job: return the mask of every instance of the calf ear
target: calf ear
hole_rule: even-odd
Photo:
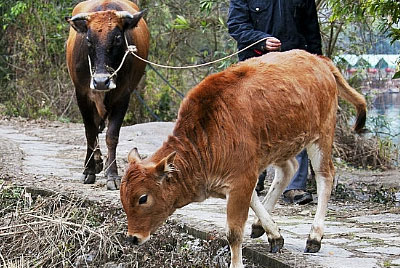
[[[133,15],[125,11],[119,11],[117,15],[123,20],[123,28],[126,29],[131,29],[137,26],[137,25],[140,20],[144,15],[147,11],[146,9],[143,10],[134,14]]]
[[[138,161],[142,159],[141,158],[136,147],[134,148],[129,152],[128,157],[128,161],[129,163],[133,163]]]
[[[160,178],[164,178],[166,174],[167,175],[168,175],[175,171],[176,169],[174,165],[174,161],[176,156],[176,152],[174,151],[166,157],[161,160],[156,166],[156,171]]]

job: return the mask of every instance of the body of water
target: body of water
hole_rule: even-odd
[[[372,107],[369,109],[367,117],[367,126],[370,130],[381,133],[383,135],[387,134],[387,135],[392,137],[394,141],[399,142],[400,140],[400,93],[384,92],[386,93],[381,93],[374,96],[372,102]]]

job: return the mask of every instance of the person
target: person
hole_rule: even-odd
[[[230,3],[227,22],[229,34],[237,41],[238,50],[241,50],[262,39],[267,38],[265,41],[259,42],[238,54],[240,62],[241,61],[273,51],[285,51],[293,49],[303,49],[311,53],[322,55],[322,44],[315,1],[313,0],[231,0]],[[300,167],[283,193],[284,200],[290,203],[302,204],[306,204],[312,201],[312,195],[306,191],[306,186],[308,174],[308,156],[305,149],[296,157]],[[259,194],[264,188],[264,183],[266,171],[260,174],[256,189]]]

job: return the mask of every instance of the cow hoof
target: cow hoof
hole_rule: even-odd
[[[306,253],[315,253],[319,251],[321,247],[321,241],[318,241],[314,239],[308,239],[307,238],[306,247],[304,251]]]
[[[274,239],[268,239],[270,246],[270,252],[272,253],[276,253],[280,251],[283,247],[284,243],[284,240],[282,236],[278,237],[280,238]]]
[[[121,177],[117,176],[108,176],[107,181],[107,190],[118,190],[120,187],[121,181]]]
[[[83,174],[81,178],[82,183],[85,184],[94,184],[96,179],[96,175],[94,174]]]
[[[253,238],[257,238],[262,236],[265,232],[264,228],[260,225],[254,224],[252,224],[252,228],[250,237]]]

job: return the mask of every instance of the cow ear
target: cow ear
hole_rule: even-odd
[[[166,157],[161,160],[156,166],[156,171],[158,176],[162,179],[169,175],[173,172],[177,170],[176,169],[174,165],[174,161],[176,156],[176,152],[174,151]]]
[[[142,159],[141,158],[136,147],[134,148],[129,152],[128,157],[128,161],[129,163],[133,163],[138,161]]]
[[[134,14],[130,16],[127,16],[123,17],[123,28],[126,29],[131,29],[137,26],[137,25],[140,20],[145,14],[147,11],[147,9],[145,9],[141,11]]]
[[[77,32],[82,33],[86,33],[88,29],[87,26],[87,16],[82,16],[82,14],[79,14],[73,17],[65,17],[65,19]]]

